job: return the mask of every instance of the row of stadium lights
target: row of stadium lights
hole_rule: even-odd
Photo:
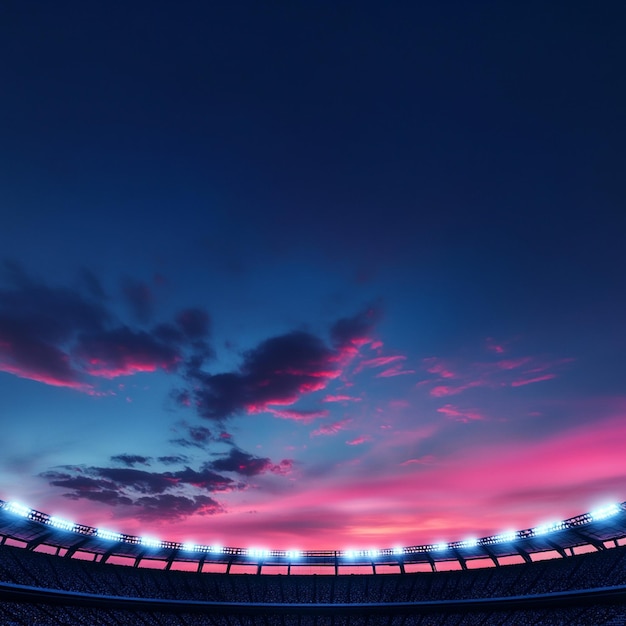
[[[509,531],[480,539],[471,539],[450,543],[444,542],[422,546],[405,547],[397,547],[390,549],[345,550],[340,552],[341,556],[350,559],[362,557],[377,557],[383,555],[397,555],[421,552],[441,552],[458,548],[472,548],[482,545],[492,545],[498,543],[510,543],[520,538],[520,532]],[[179,544],[146,537],[135,537],[98,528],[82,527],[92,530],[94,535],[101,539],[118,542],[137,543],[150,548],[177,547],[186,552],[198,552],[220,554],[226,550],[220,545],[198,545],[190,543]],[[301,550],[271,551],[266,549],[248,548],[233,552],[261,560],[272,555],[294,560],[300,559],[303,555]],[[580,516],[582,523],[604,520],[620,512],[620,505],[611,504]],[[57,517],[44,515],[39,521],[62,530],[78,532],[76,523]],[[568,522],[561,521],[534,527],[529,536],[539,536],[569,528]],[[27,518],[36,512],[17,502],[9,502],[4,504],[4,509],[17,515]],[[228,549],[228,553],[233,553],[232,549]]]

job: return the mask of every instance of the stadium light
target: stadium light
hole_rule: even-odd
[[[506,531],[499,534],[494,537],[494,541],[505,543],[509,543],[515,541],[517,537],[516,531]]]
[[[182,546],[182,550],[188,552],[198,551],[197,550],[197,548],[195,544],[191,543],[184,543]]]
[[[343,556],[349,559],[351,559],[355,558],[356,554],[356,551],[352,550],[346,550],[343,552]]]
[[[214,553],[222,553],[223,551],[223,549],[221,545],[215,544],[211,546],[210,547],[210,551]]]
[[[618,505],[614,503],[605,506],[600,508],[593,511],[589,514],[593,521],[597,521],[602,520],[615,515],[619,513],[620,509]]]
[[[160,547],[161,543],[160,540],[159,540],[152,538],[146,537],[142,537],[140,541],[142,545],[149,547],[154,547],[152,548]]]
[[[96,534],[99,538],[112,541],[121,541],[123,536],[119,533],[110,531],[103,529],[96,529]]]
[[[403,554],[404,552],[404,548],[397,546],[393,548],[393,554]]]
[[[532,529],[533,535],[538,536],[544,535],[549,533],[558,531],[563,529],[565,526],[564,522],[560,521],[552,523],[543,524]]]
[[[380,551],[377,549],[370,549],[366,551],[367,556],[373,557],[377,557],[380,555]]]
[[[440,551],[444,551],[448,549],[448,544],[444,542],[440,542],[434,546],[435,550]]]
[[[301,551],[297,550],[287,550],[285,554],[286,557],[291,560],[299,559],[302,555]]]
[[[477,546],[479,541],[475,538],[470,538],[460,542],[459,546],[463,548],[472,548]]]
[[[74,522],[69,521],[61,518],[55,517],[50,517],[48,520],[48,524],[56,528],[69,531],[73,530],[75,525]]]
[[[248,556],[259,559],[265,558],[269,557],[270,553],[270,551],[265,549],[251,548],[250,547],[247,551]]]
[[[31,509],[19,503],[15,502],[9,502],[6,507],[7,510],[15,514],[19,515],[23,517],[28,517],[31,513]]]

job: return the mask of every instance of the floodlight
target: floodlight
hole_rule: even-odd
[[[6,507],[7,510],[13,513],[24,517],[28,517],[31,513],[31,509],[19,503],[15,502],[9,502]]]
[[[597,521],[602,520],[617,514],[621,511],[618,504],[613,503],[606,506],[600,508],[593,511],[589,514],[593,521]]]
[[[477,546],[479,541],[475,538],[470,538],[460,542],[460,547],[465,548],[472,548]]]
[[[444,542],[441,542],[435,545],[435,550],[440,551],[444,551],[448,549],[448,544]]]
[[[265,549],[253,548],[249,548],[247,551],[248,556],[259,559],[268,557],[270,555],[270,551]]]
[[[514,541],[517,537],[517,535],[516,531],[507,531],[495,536],[495,541],[500,542],[510,542]]]
[[[396,554],[403,554],[404,550],[404,548],[400,547],[394,547],[393,549],[393,553]]]
[[[64,530],[73,530],[74,526],[73,522],[61,518],[55,517],[50,517],[48,520],[48,524],[56,528]]]
[[[371,557],[375,557],[379,556],[380,552],[378,549],[370,549],[366,551],[366,555]]]
[[[96,534],[99,538],[107,540],[116,541],[122,541],[122,535],[116,532],[112,532],[104,529],[96,529]]]
[[[533,529],[533,535],[538,536],[543,535],[552,532],[558,531],[563,529],[564,525],[562,521],[551,523],[543,524]]]
[[[182,545],[182,549],[183,551],[192,552],[197,550],[197,547],[192,543],[185,543]]]
[[[160,540],[152,538],[146,537],[142,537],[140,541],[142,545],[149,547],[154,547],[152,548],[160,547],[161,543]]]
[[[285,556],[289,559],[298,559],[302,556],[301,551],[297,550],[290,550],[286,551]]]
[[[347,558],[351,559],[355,558],[356,554],[357,553],[353,550],[347,550],[342,554]]]
[[[222,546],[221,546],[217,544],[210,546],[210,551],[216,553],[222,553],[223,551],[223,550]]]

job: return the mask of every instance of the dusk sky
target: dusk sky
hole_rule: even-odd
[[[149,1],[7,1],[0,10],[0,497],[78,522],[165,539],[269,548],[368,548],[454,540],[556,521],[626,497],[626,89],[624,81],[626,4],[614,2]]]

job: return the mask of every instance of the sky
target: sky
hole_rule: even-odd
[[[379,548],[456,540],[563,519],[626,497],[626,233],[625,8],[622,2],[281,2],[127,2],[9,0],[0,6],[0,345],[0,498],[92,526],[174,540],[281,549]]]

